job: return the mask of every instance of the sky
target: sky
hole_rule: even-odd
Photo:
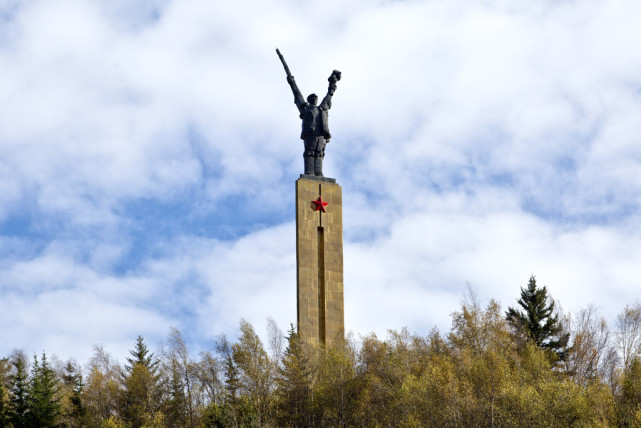
[[[445,333],[469,286],[483,303],[495,298],[506,308],[513,305],[532,274],[569,315],[594,304],[612,327],[623,308],[638,301],[641,290],[641,29],[639,0],[309,0],[143,0],[0,0],[0,357],[19,349],[87,362],[97,344],[122,362],[139,334],[156,350],[174,327],[181,331],[192,352],[211,350],[217,335],[237,336],[241,318],[250,322],[264,339],[269,316],[285,331],[296,319],[295,182],[303,171],[300,119],[275,48],[281,49],[302,92],[324,94],[332,69],[342,71],[329,116],[331,135],[323,171],[343,188],[345,327],[357,337],[405,328],[424,336],[435,326]]]

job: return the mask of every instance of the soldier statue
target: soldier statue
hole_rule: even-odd
[[[323,176],[322,171],[322,167],[326,144],[328,143],[331,137],[328,126],[328,111],[331,107],[331,100],[336,88],[336,82],[341,79],[341,73],[335,69],[328,79],[329,83],[328,92],[319,105],[317,105],[319,97],[315,94],[310,94],[305,101],[302,94],[296,84],[294,77],[290,72],[288,67],[283,57],[277,48],[276,50],[287,74],[287,81],[291,88],[294,95],[294,101],[299,110],[302,121],[302,127],[301,138],[304,142],[304,174],[308,175]]]

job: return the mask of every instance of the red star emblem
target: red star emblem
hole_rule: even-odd
[[[326,212],[325,206],[326,206],[329,204],[321,199],[323,198],[319,196],[318,200],[314,201],[312,201],[315,205],[315,211],[317,211],[321,210],[322,212]]]

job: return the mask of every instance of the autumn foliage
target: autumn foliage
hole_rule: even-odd
[[[173,329],[161,349],[151,353],[141,336],[136,340],[126,364],[122,367],[98,346],[92,359],[83,369],[72,361],[64,363],[43,355],[30,361],[20,351],[0,361],[0,427],[58,426],[63,427],[514,427],[641,427],[641,304],[625,307],[612,331],[593,306],[570,316],[550,312],[555,324],[548,329],[569,338],[563,348],[546,346],[551,340],[536,340],[523,331],[524,320],[505,312],[495,300],[483,306],[470,295],[452,315],[452,328],[446,335],[434,330],[427,335],[412,334],[406,330],[390,332],[386,340],[375,336],[336,338],[329,347],[314,345],[299,337],[293,325],[284,335],[271,320],[268,324],[268,343],[266,347],[250,324],[241,320],[239,338],[234,342],[221,335],[212,346],[212,351],[191,355],[179,331]]]

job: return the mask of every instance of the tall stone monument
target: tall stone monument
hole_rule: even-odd
[[[323,177],[322,166],[326,145],[331,137],[328,127],[328,111],[331,107],[331,100],[336,88],[336,83],[341,77],[341,72],[334,70],[328,80],[329,86],[327,94],[317,106],[318,97],[314,94],[309,95],[305,101],[283,57],[277,49],[277,53],[282,61],[302,122],[301,138],[304,142],[304,172],[296,182],[296,244],[297,266],[297,324],[299,334],[312,342],[327,344],[344,333],[343,272],[342,209],[342,189],[333,178]]]

